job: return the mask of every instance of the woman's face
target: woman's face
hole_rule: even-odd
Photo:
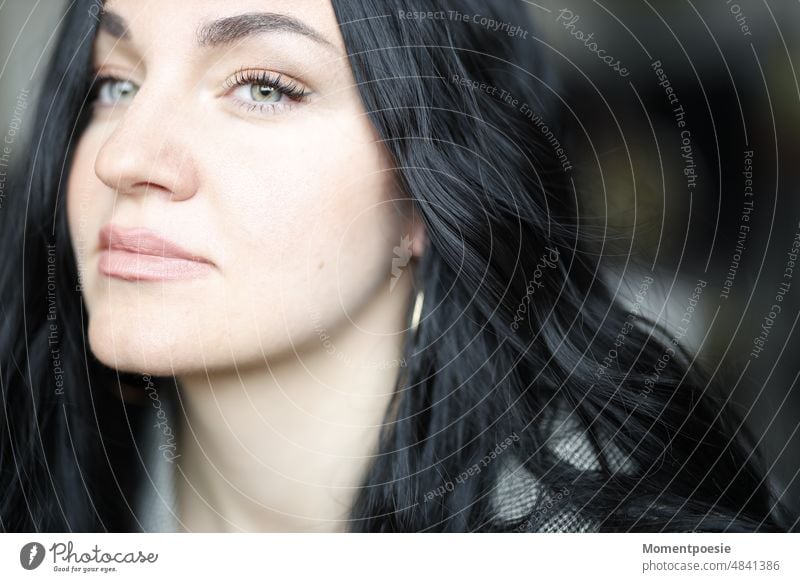
[[[169,375],[257,362],[330,333],[380,293],[389,293],[395,247],[409,231],[393,186],[389,160],[362,108],[332,6],[319,0],[109,0],[96,42],[94,61],[99,78],[92,120],[77,145],[68,184],[68,219],[88,312],[90,346],[100,360],[117,369]]]

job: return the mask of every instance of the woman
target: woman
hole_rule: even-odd
[[[421,13],[405,1],[284,2],[277,0],[176,3],[111,0],[100,13],[95,2],[74,2],[69,9],[35,124],[30,159],[3,214],[1,370],[3,396],[0,524],[5,531],[555,531],[786,531],[798,524],[775,496],[737,420],[687,352],[603,284],[592,242],[581,227],[564,155],[525,111],[556,125],[559,103],[539,45],[530,38],[525,2],[434,1]],[[644,276],[637,297],[643,301],[653,277]],[[159,504],[167,526],[147,517]]]

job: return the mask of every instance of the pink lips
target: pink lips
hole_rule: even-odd
[[[162,281],[191,279],[207,275],[214,269],[213,264],[204,258],[195,255],[178,245],[163,238],[150,230],[142,228],[121,228],[108,224],[101,230],[99,238],[99,248],[100,252],[98,268],[103,275],[128,281]]]

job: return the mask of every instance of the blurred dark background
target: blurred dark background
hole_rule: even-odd
[[[623,291],[642,276],[631,272],[651,267],[658,273],[660,296],[649,295],[651,312],[674,329],[687,309],[690,294],[699,280],[706,282],[688,330],[688,342],[730,388],[731,401],[738,403],[785,493],[785,500],[797,507],[800,500],[800,390],[797,386],[800,349],[797,326],[800,309],[800,271],[795,266],[792,280],[784,276],[800,220],[800,85],[800,3],[785,1],[604,1],[578,0],[565,3],[542,1],[531,9],[558,67],[562,96],[573,113],[563,132],[571,136],[570,157],[581,161],[574,172],[577,191],[583,200],[587,222],[623,236],[602,250]],[[624,78],[591,49],[604,50],[628,70]],[[763,337],[763,324],[769,331],[759,352],[754,341]],[[747,190],[745,170],[752,170],[752,191]],[[774,303],[782,309],[774,318],[769,315]],[[674,93],[670,104],[663,75]],[[695,175],[691,179],[683,172],[689,166]],[[753,167],[744,167],[747,156]]]

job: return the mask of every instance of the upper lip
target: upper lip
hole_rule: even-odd
[[[206,263],[211,263],[211,261],[188,250],[176,243],[170,241],[153,231],[143,227],[125,228],[110,224],[101,229],[99,237],[99,250],[121,250],[139,254],[159,257],[180,259]]]

